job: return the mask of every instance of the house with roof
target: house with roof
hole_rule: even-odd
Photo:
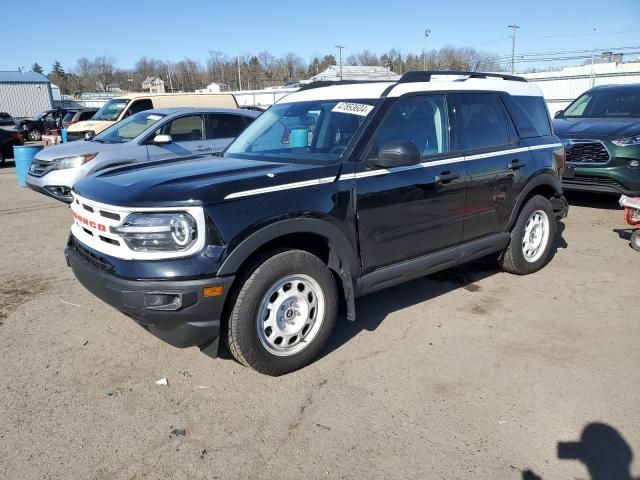
[[[142,88],[145,90],[149,90],[149,93],[165,93],[165,83],[162,79],[157,76],[148,76],[142,83]]]
[[[32,117],[39,113],[53,108],[53,101],[51,84],[48,78],[42,74],[34,72],[12,71],[0,71],[0,111],[7,112],[11,115],[16,118]]]
[[[398,80],[400,76],[386,67],[381,66],[343,65],[331,65],[328,68],[309,79],[308,82],[321,81],[337,81],[341,80],[360,81],[366,81],[385,80],[394,81]]]

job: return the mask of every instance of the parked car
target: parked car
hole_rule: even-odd
[[[23,144],[23,141],[20,135],[14,130],[4,129],[0,128],[0,166],[4,165],[6,159],[13,158],[13,146]]]
[[[97,108],[82,108],[84,109],[73,110],[69,110],[65,115],[62,120],[62,128],[68,128],[69,126],[79,122],[89,120],[93,117],[98,110]]]
[[[215,357],[221,335],[237,361],[269,375],[281,375],[306,365],[321,351],[341,310],[352,321],[355,317],[354,298],[487,255],[495,255],[504,271],[526,275],[542,269],[552,256],[558,220],[569,211],[560,186],[565,152],[558,138],[552,134],[551,123],[540,88],[519,77],[473,72],[411,72],[396,82],[363,83],[315,88],[308,86],[287,96],[256,119],[225,151],[223,158],[171,162],[147,168],[137,164],[94,175],[75,185],[71,210],[74,221],[65,255],[78,280],[89,290],[168,343],[179,347],[196,346]]]
[[[60,129],[62,124],[62,120],[68,109],[53,109],[41,113],[30,119],[17,121],[16,124],[17,131],[26,139],[32,141],[39,141],[42,139],[42,135],[52,129]]]
[[[152,109],[167,108],[195,107],[200,108],[226,108],[237,109],[238,105],[234,96],[227,93],[204,94],[188,93],[170,94],[133,94],[109,100],[103,107],[98,110],[90,120],[78,122],[70,126],[67,133],[69,141],[82,140],[88,132],[100,133],[115,123],[124,119],[138,112]]]
[[[575,100],[563,111],[556,113],[554,123],[555,132],[566,146],[568,170],[563,182],[565,190],[587,191],[619,195],[640,196],[640,84],[598,86],[589,90]]]
[[[29,187],[44,194],[65,202],[71,202],[71,189],[76,182],[90,174],[103,169],[130,163],[172,159],[192,155],[208,155],[221,151],[258,116],[257,112],[235,109],[208,109],[182,108],[178,109],[156,109],[139,112],[116,124],[89,140],[69,143],[46,148],[37,153],[28,171],[26,180]]]
[[[11,115],[9,113],[5,112],[0,112],[0,126],[13,126],[15,125],[15,121]]]

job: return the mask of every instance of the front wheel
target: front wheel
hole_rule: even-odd
[[[553,245],[557,229],[557,223],[551,203],[547,198],[538,195],[529,199],[523,207],[510,234],[511,238],[508,246],[499,258],[499,263],[502,269],[510,273],[521,275],[533,273],[541,269],[547,264],[551,257]]]
[[[299,369],[311,362],[323,347],[333,327],[337,314],[337,290],[333,276],[325,264],[313,254],[299,250],[285,250],[263,257],[254,263],[242,278],[228,318],[226,339],[231,353],[237,361],[267,375],[280,375]]]
[[[35,129],[33,129],[28,132],[27,137],[30,141],[40,141],[42,138],[42,134],[39,130]]]

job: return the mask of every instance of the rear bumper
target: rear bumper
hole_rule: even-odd
[[[69,142],[73,141],[84,140],[86,132],[88,131],[67,131],[67,141]]]
[[[233,281],[234,277],[171,281],[157,280],[133,280],[123,279],[112,274],[100,262],[99,253],[88,249],[71,238],[65,252],[67,262],[82,285],[97,297],[129,317],[145,329],[162,340],[176,347],[207,346],[219,336],[221,320],[225,299]],[[160,310],[153,305],[159,298],[179,298],[179,306],[170,310]],[[203,297],[203,287],[223,286],[223,295],[215,297]]]

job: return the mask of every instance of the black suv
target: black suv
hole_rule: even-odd
[[[42,135],[53,129],[60,129],[62,125],[62,120],[67,112],[67,109],[53,109],[41,113],[30,119],[20,120],[16,122],[16,128],[21,135],[27,140],[32,141],[39,141],[42,139]]]
[[[66,252],[67,261],[83,286],[168,343],[180,347],[196,346],[215,357],[220,336],[240,363],[274,376],[303,367],[318,354],[330,334],[339,311],[354,321],[356,297],[494,253],[504,271],[525,275],[541,269],[551,258],[557,223],[569,210],[560,186],[565,150],[552,132],[550,118],[539,88],[518,77],[474,72],[410,72],[396,82],[344,84],[315,88],[314,84],[288,96],[257,118],[220,157],[148,163],[106,170],[76,184],[71,209],[74,221]]]
[[[579,97],[564,110],[556,113],[554,123],[555,130],[566,148],[568,171],[564,179],[564,189],[573,190],[640,196],[640,84],[596,86]]]

